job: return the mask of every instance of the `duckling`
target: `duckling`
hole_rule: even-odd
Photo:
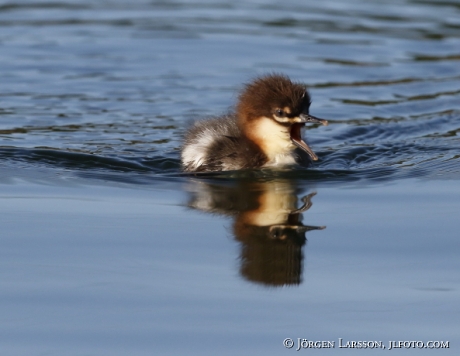
[[[307,123],[319,123],[323,125],[329,125],[326,120],[309,115],[311,100],[305,85],[293,82],[286,76],[278,74],[271,74],[257,78],[245,86],[239,96],[235,113],[197,122],[186,132],[181,154],[182,169],[186,172],[209,172],[274,167],[283,167],[303,163],[301,158],[295,151],[299,149],[307,153],[310,160],[315,161],[319,159],[301,136],[301,128]]]

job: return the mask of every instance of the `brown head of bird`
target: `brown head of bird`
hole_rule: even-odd
[[[316,161],[318,157],[301,137],[301,128],[307,123],[318,123],[326,126],[328,121],[309,115],[311,100],[305,85],[293,82],[288,77],[281,75],[273,74],[258,78],[246,86],[240,95],[237,107],[238,124],[242,133],[250,140],[258,146],[267,157],[268,161],[276,164],[291,159],[293,151],[298,147],[307,153],[311,160]]]

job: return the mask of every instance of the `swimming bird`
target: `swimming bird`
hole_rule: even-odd
[[[286,75],[270,74],[255,79],[244,87],[239,96],[235,113],[211,119],[198,121],[189,129],[185,136],[181,154],[182,169],[187,172],[208,172],[270,167],[284,167],[304,162],[296,150],[299,149],[307,153],[310,160],[315,161],[319,159],[301,136],[301,128],[307,123],[318,123],[324,125],[329,124],[326,120],[315,117],[309,114],[311,99],[305,85],[293,82]]]

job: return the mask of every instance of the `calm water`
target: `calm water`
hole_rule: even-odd
[[[297,353],[354,354],[356,350],[339,347],[339,337],[346,341],[382,341],[388,350],[390,341],[449,341],[450,348],[430,352],[456,356],[460,351],[460,218],[460,6],[458,1],[252,1],[84,1],[0,1],[0,227],[0,352],[9,355],[267,355],[296,354],[297,339],[335,341],[335,349],[303,349]],[[179,148],[186,125],[195,119],[227,112],[234,104],[240,85],[260,73],[281,72],[307,84],[313,99],[311,114],[329,119],[329,127],[309,126],[304,134],[321,160],[308,170],[248,172],[191,177],[179,173]],[[430,351],[404,347],[390,352],[419,355]],[[293,349],[283,347],[284,338],[294,339]],[[377,349],[359,352],[370,354],[388,352]]]

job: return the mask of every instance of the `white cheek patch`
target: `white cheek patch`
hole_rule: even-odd
[[[295,147],[291,140],[290,136],[289,127],[282,126],[270,118],[264,117],[258,119],[257,125],[254,128],[256,136],[260,139],[259,144],[270,161],[265,166],[271,166],[291,164],[296,163],[293,154]]]

